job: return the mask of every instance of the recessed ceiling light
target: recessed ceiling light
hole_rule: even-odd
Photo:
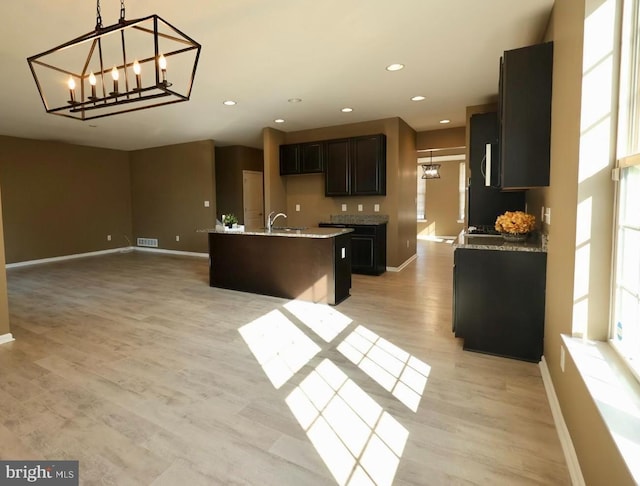
[[[288,102],[291,103],[298,103],[302,101],[302,99],[300,98],[292,98],[288,99]]]
[[[232,106],[237,104],[237,102],[232,100],[227,100],[223,101],[223,104],[227,106]]]
[[[284,123],[285,121],[284,119],[278,118],[279,119],[275,119],[274,122],[277,123]]]
[[[425,97],[420,95],[416,96],[414,96],[410,99],[413,101],[420,101],[425,100]]]
[[[441,119],[439,123],[442,124],[446,124],[450,123],[450,120],[448,119],[443,119],[442,121]]]
[[[398,63],[394,63],[386,67],[386,70],[391,71],[397,71],[403,69],[405,66],[402,64]]]
[[[345,107],[340,110],[344,113],[348,113],[353,111],[353,109],[349,107]]]

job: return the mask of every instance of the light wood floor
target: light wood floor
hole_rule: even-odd
[[[537,365],[463,351],[451,332],[452,249],[448,244],[418,241],[419,258],[401,272],[375,277],[354,275],[351,297],[324,316],[325,307],[312,310],[311,317],[300,316],[282,299],[209,288],[207,259],[141,253],[116,254],[8,270],[11,327],[17,341],[0,346],[0,459],[79,459],[81,484],[146,485],[328,485],[372,478],[377,484],[418,485],[478,484],[483,485],[571,484]],[[366,355],[379,365],[355,364],[343,355],[344,341],[357,345],[356,328],[382,346]],[[412,366],[414,381],[411,404],[385,380],[394,374],[383,371],[402,361]],[[321,331],[337,327],[335,335],[321,337],[309,327],[320,318]]]

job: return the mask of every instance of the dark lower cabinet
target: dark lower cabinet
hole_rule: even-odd
[[[463,349],[539,363],[543,352],[546,273],[546,252],[488,250],[457,248],[454,254],[453,330],[456,336],[464,339]]]
[[[354,230],[351,234],[351,272],[359,274],[380,275],[386,271],[386,224],[343,224],[321,223],[319,227],[333,227],[350,228]]]

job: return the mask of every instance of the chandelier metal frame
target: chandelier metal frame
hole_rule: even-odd
[[[97,0],[96,26],[94,30],[46,51],[28,58],[28,63],[44,106],[48,113],[86,121],[103,117],[186,101],[190,98],[201,49],[201,45],[156,14],[133,20],[125,20],[124,0],[120,1],[120,18],[116,24],[103,27],[99,0]],[[45,69],[68,77],[69,99],[63,104],[54,107],[48,102],[43,83],[36,72]],[[185,85],[180,91],[168,81],[167,68],[167,59],[187,53],[195,50],[195,56]],[[77,69],[57,66],[47,58],[85,43],[88,48],[86,58],[78,63]],[[153,51],[138,60],[127,54],[127,35],[130,31],[140,35],[152,35]],[[108,41],[115,42],[111,36],[119,34],[120,53],[118,61],[103,59],[103,43]],[[142,82],[140,66],[153,66],[153,81],[145,86]],[[120,91],[122,83],[119,83],[120,73],[124,73],[124,91]],[[172,45],[165,53],[160,48],[161,39],[165,46]],[[107,88],[112,76],[113,90]],[[80,89],[80,96],[76,97],[76,84]],[[91,63],[98,69],[90,70]],[[54,90],[60,90],[60,86],[54,86]]]

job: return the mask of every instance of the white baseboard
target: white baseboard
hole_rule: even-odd
[[[392,272],[398,272],[402,270],[417,258],[417,254],[414,254],[408,259],[398,267],[391,267],[387,266],[385,270]]]
[[[123,248],[118,248],[98,251],[54,257],[20,262],[6,264],[6,268],[13,268],[32,265],[39,264],[62,261],[67,260],[88,257],[93,256],[97,256],[125,251],[132,247],[121,247]]]
[[[153,248],[147,248],[128,246],[130,247],[125,247],[70,255],[33,260],[6,264],[6,269],[34,265],[68,260],[87,257],[98,256],[115,253],[125,253],[133,251],[138,251],[159,253],[208,258],[208,253],[203,253],[182,251]]]
[[[15,341],[11,333],[5,333],[7,334],[0,335],[0,345],[14,341]]]
[[[564,420],[560,406],[546,361],[543,355],[539,365],[544,386],[556,428],[564,454],[572,483],[575,486],[585,486],[585,482],[580,467],[579,463],[568,429]]]
[[[192,256],[204,258],[209,258],[209,253],[191,252],[174,250],[162,249],[158,248],[138,247],[134,247],[134,250],[137,251],[157,253],[169,254],[185,256]]]

